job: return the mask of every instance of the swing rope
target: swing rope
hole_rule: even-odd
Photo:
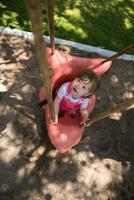
[[[93,118],[88,119],[86,123],[86,127],[89,126],[94,123],[105,118],[110,117],[110,115],[111,115],[118,112],[125,111],[131,109],[133,109],[134,107],[134,96],[133,98],[125,100],[124,102],[119,104],[114,107],[108,109],[108,110],[101,113],[97,115],[92,117]]]
[[[119,52],[118,52],[110,57],[102,61],[96,65],[92,67],[92,71],[93,70],[105,63],[109,61],[114,61],[115,60],[120,56],[133,50],[134,50],[134,44],[132,45],[131,45],[128,47],[124,49]]]
[[[54,43],[55,35],[54,20],[54,0],[47,0],[45,1],[46,5],[47,16],[49,28],[50,41],[51,45],[52,54],[54,54],[55,48],[55,41]]]
[[[44,42],[43,35],[42,18],[41,16],[39,0],[26,0],[26,4],[29,16],[31,21],[33,33],[34,33],[35,45],[36,49],[36,53],[38,61],[41,74],[43,81],[44,89],[46,92],[46,93],[48,104],[52,119],[54,120],[54,108],[53,104],[52,95],[51,85],[49,73],[47,60],[46,53],[45,48],[46,50],[45,40]]]

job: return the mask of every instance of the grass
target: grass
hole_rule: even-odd
[[[55,36],[59,38],[65,39],[90,45],[102,47],[111,50],[118,51],[134,43],[134,5],[134,0],[95,0],[91,1],[87,0],[74,0],[76,1],[69,0],[63,1],[59,0],[55,0]],[[22,30],[31,31],[30,24],[24,2],[21,0],[1,0],[0,5],[0,25],[5,27],[16,28]],[[45,7],[41,6],[43,9],[43,22],[44,34],[48,35],[48,27],[47,23]],[[44,0],[42,0],[43,5]]]

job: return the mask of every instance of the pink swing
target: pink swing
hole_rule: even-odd
[[[47,55],[48,63],[53,72],[53,74],[51,80],[51,85],[53,89],[53,92],[54,90],[65,82],[73,80],[79,73],[86,69],[88,69],[92,70],[99,76],[106,72],[110,67],[112,63],[111,61],[105,63],[99,66],[95,67],[93,66],[95,66],[104,60],[105,59],[99,58],[86,58],[78,57],[67,54],[66,53],[62,51],[56,50],[55,51],[54,55],[52,55],[50,47],[45,50],[47,51]],[[43,106],[43,107],[45,111],[46,121],[48,133],[50,139],[52,143],[59,152],[63,153],[69,150],[74,146],[79,143],[82,137],[85,128],[79,126],[81,119],[81,118],[76,119],[72,119],[68,114],[69,113],[65,113],[65,115],[63,118],[59,118],[59,120],[58,124],[54,125],[50,123],[50,113],[48,107],[48,105]],[[93,95],[90,100],[88,107],[89,113],[93,110],[95,103],[95,95]],[[41,89],[40,92],[39,96],[40,100],[41,101],[46,98],[46,94],[45,94],[43,89]]]

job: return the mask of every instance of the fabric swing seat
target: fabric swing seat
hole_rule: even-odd
[[[52,71],[53,74],[51,78],[51,86],[53,90],[54,95],[55,97],[55,91],[64,83],[72,80],[76,77],[77,77],[79,73],[86,69],[89,69],[94,71],[97,75],[98,76],[100,76],[107,71],[110,67],[112,63],[111,61],[105,63],[99,66],[94,68],[94,66],[98,64],[104,60],[105,59],[99,58],[86,58],[74,56],[68,54],[64,52],[56,49],[54,54],[51,53],[51,49],[50,48],[46,48],[47,53],[47,57],[49,66]],[[57,150],[61,153],[63,153],[69,150],[74,146],[79,143],[81,139],[84,132],[85,127],[80,127],[79,125],[81,121],[81,118],[76,119],[72,119],[68,114],[69,113],[65,113],[64,117],[60,118],[59,119],[58,124],[54,125],[50,123],[50,113],[48,108],[48,104],[42,107],[45,111],[46,123],[49,137],[51,141],[51,142]],[[93,110],[95,103],[95,95],[93,95],[90,99],[88,107],[89,113]],[[42,88],[40,91],[39,97],[40,101],[44,100],[46,98],[46,94]]]

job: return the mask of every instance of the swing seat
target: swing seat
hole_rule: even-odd
[[[62,51],[56,50],[54,55],[52,55],[51,50],[50,48],[46,48],[49,68],[51,69],[53,74],[51,78],[51,88],[52,86],[54,96],[56,95],[55,92],[62,84],[66,82],[71,81],[76,77],[77,77],[79,73],[86,69],[88,69],[92,70],[99,76],[106,72],[110,67],[112,63],[111,61],[107,62],[102,65],[95,68],[93,67],[105,59],[99,58],[85,58],[73,56],[66,53]],[[54,125],[50,123],[50,113],[48,108],[48,104],[42,107],[45,111],[46,123],[49,137],[51,141],[51,142],[54,146],[60,153],[64,153],[69,150],[74,146],[79,143],[81,139],[84,132],[85,127],[80,127],[79,125],[81,121],[81,116],[77,119],[72,119],[69,115],[68,113],[65,113],[64,117],[60,118],[59,117],[58,124]],[[93,95],[90,99],[88,107],[89,113],[93,110],[95,103],[95,95]],[[40,91],[39,97],[40,101],[44,100],[46,97],[46,95],[42,87]]]

